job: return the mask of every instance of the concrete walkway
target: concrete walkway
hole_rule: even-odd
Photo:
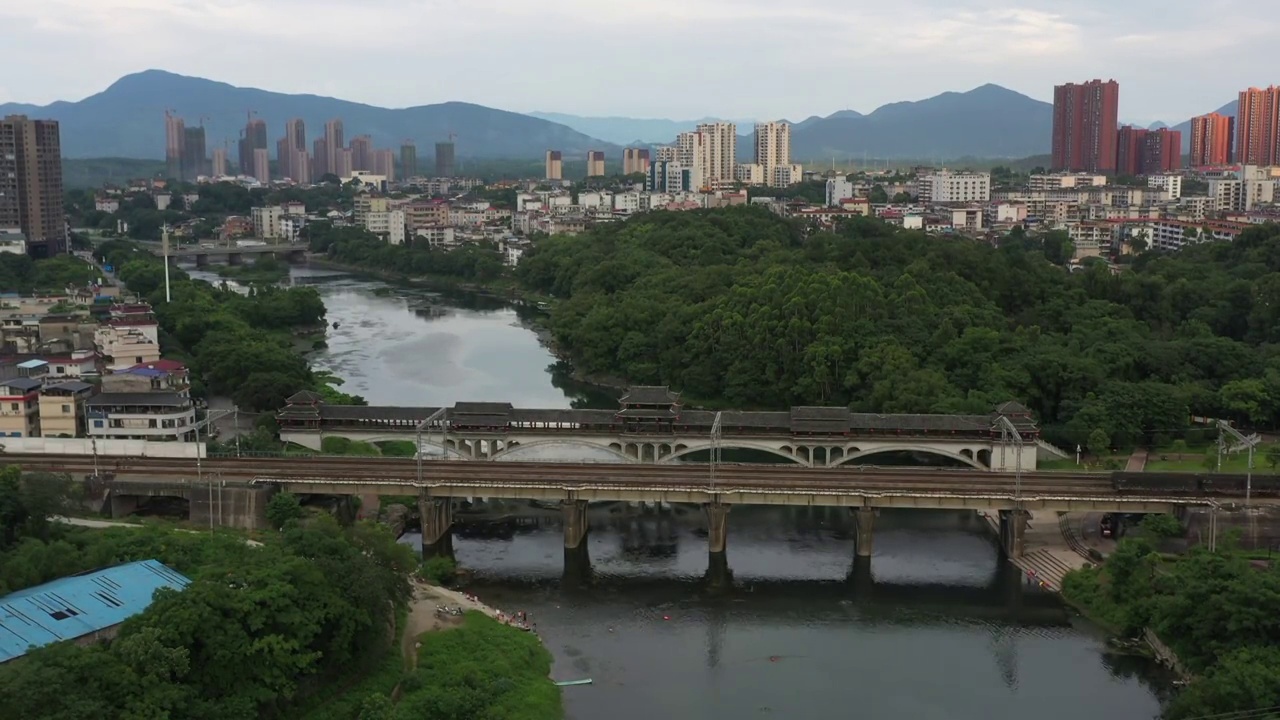
[[[1134,451],[1128,459],[1125,470],[1127,472],[1140,472],[1144,471],[1149,454],[1148,450],[1140,448]]]
[[[1068,572],[1090,565],[1089,561],[1072,546],[1080,547],[1079,541],[1075,540],[1067,516],[1060,516],[1055,512],[1038,511],[1029,513],[1029,520],[1024,537],[1024,554],[1019,558],[1009,558],[1011,562],[1033,580],[1054,592],[1060,592],[1063,579]],[[983,516],[998,536],[999,524],[997,519],[984,513]]]
[[[53,516],[52,521],[71,525],[96,529],[104,529],[118,527],[137,529],[144,527],[142,524],[122,522]],[[245,539],[245,544],[254,547],[261,547],[263,543],[250,539]],[[184,529],[178,529],[178,532],[201,534],[205,531],[200,531]]]

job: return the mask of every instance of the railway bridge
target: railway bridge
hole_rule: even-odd
[[[896,452],[910,452],[983,471],[1035,470],[1038,452],[1045,451],[1029,409],[1016,402],[1006,402],[989,413],[968,415],[852,413],[847,407],[794,407],[784,411],[712,411],[685,409],[678,394],[663,386],[632,387],[620,400],[618,410],[514,408],[510,403],[460,402],[448,407],[337,406],[324,403],[318,394],[306,390],[293,395],[277,415],[281,439],[319,451],[326,437],[369,442],[408,440],[416,443],[419,453],[463,460],[524,461],[588,461],[642,464],[665,464],[720,454],[727,450],[749,450],[805,467],[834,467],[873,463],[875,456]]]

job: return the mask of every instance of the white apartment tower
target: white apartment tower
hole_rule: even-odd
[[[733,181],[735,177],[736,159],[736,124],[719,122],[698,125],[697,131],[703,135],[707,164],[703,171],[704,180],[709,183]]]
[[[755,164],[762,166],[765,181],[774,185],[781,174],[775,168],[791,165],[790,154],[790,125],[784,121],[760,123],[755,124]]]

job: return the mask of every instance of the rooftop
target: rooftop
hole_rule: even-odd
[[[166,373],[170,373],[181,372],[187,370],[185,364],[179,361],[168,359],[161,359],[154,362],[137,364],[127,369],[126,372],[130,372],[143,369],[156,370]]]
[[[60,579],[11,594],[0,599],[0,664],[25,655],[29,649],[80,637],[117,625],[148,607],[156,590],[165,587],[181,590],[191,583],[189,579],[155,560],[146,560]]]
[[[185,407],[191,404],[190,399],[177,393],[157,392],[136,392],[132,393],[101,393],[87,402],[87,406],[94,407],[133,406],[144,406]]]

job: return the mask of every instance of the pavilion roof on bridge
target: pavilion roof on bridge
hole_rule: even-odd
[[[619,402],[623,405],[671,405],[679,402],[679,394],[670,390],[668,386],[631,386]]]

